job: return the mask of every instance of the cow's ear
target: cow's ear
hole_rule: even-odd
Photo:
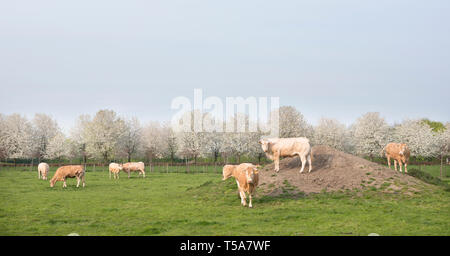
[[[262,144],[262,140],[259,140],[258,143],[261,144]]]

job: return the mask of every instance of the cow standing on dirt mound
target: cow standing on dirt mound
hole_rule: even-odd
[[[385,155],[387,158],[389,168],[391,168],[391,164],[390,159],[393,158],[394,160],[394,164],[396,172],[397,170],[397,160],[400,168],[400,172],[402,172],[402,163],[404,164],[405,168],[405,173],[407,173],[407,165],[409,161],[410,154],[410,150],[406,144],[398,143],[389,143],[384,147]]]
[[[130,178],[130,172],[135,171],[139,171],[139,177],[142,173],[144,179],[145,177],[145,166],[143,162],[129,162],[122,165],[122,170],[127,173],[128,173],[128,178]]]
[[[238,187],[239,193],[241,200],[241,204],[246,207],[246,197],[245,193],[248,193],[249,197],[249,207],[252,208],[252,197],[258,185],[259,180],[258,167],[250,163],[243,163],[239,165],[225,165],[223,168],[223,181],[230,177],[234,177],[236,181]]]
[[[278,172],[279,170],[279,157],[292,157],[298,155],[300,158],[302,165],[300,172],[301,174],[303,171],[307,160],[308,161],[309,167],[309,173],[312,169],[311,156],[311,147],[308,139],[304,137],[299,137],[295,138],[277,138],[261,139],[259,142],[264,152],[266,153],[267,157],[275,162],[275,171]]]

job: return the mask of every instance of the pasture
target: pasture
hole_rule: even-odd
[[[361,196],[356,196],[351,192],[327,193],[305,196],[258,197],[253,200],[254,209],[241,207],[234,179],[221,182],[221,174],[209,169],[202,173],[164,172],[164,169],[153,172],[147,171],[146,179],[138,178],[138,173],[133,173],[131,179],[127,179],[125,173],[121,173],[121,178],[117,180],[110,179],[106,168],[86,172],[86,188],[75,188],[76,179],[68,179],[67,188],[62,189],[62,182],[57,182],[54,188],[49,188],[49,181],[37,180],[37,171],[25,168],[0,168],[0,235],[66,235],[73,232],[83,235],[121,235],[130,236],[153,235],[325,235],[360,235],[365,236],[370,233],[377,233],[381,235],[450,235],[450,194],[439,187],[413,196],[377,193],[377,191],[367,191]],[[50,179],[57,168],[52,167],[49,174]],[[435,166],[429,170],[432,175],[436,175]]]

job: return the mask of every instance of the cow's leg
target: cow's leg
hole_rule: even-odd
[[[405,173],[409,173],[407,171],[407,162],[406,161],[404,162],[405,168]]]
[[[145,178],[145,172],[146,171],[142,170],[143,178]]]
[[[132,172],[128,171],[128,178],[130,178],[130,173]]]
[[[38,179],[42,178],[40,176],[40,171],[38,169]]]
[[[76,186],[78,189],[80,182],[80,177],[77,176],[77,186]]]
[[[398,160],[394,159],[394,163],[395,171],[397,171],[397,161]]]
[[[252,208],[252,194],[253,193],[249,192],[249,208]]]
[[[402,160],[400,159],[398,160],[399,164],[399,170],[402,174]]]
[[[391,168],[390,156],[387,156],[388,167]]]
[[[67,187],[66,182],[66,178],[64,178],[63,183],[63,187]]]
[[[301,168],[300,173],[302,173],[304,169],[306,162],[306,157],[303,155],[298,154],[301,160],[302,167]]]
[[[308,172],[310,173],[312,169],[312,167],[311,154],[309,154],[307,158],[309,166],[309,171]]]
[[[241,198],[240,189],[239,183],[237,179],[236,180],[238,191],[238,197]]]
[[[247,205],[246,200],[246,196],[244,191],[242,190],[240,190],[241,196],[241,202],[243,206],[246,206]]]
[[[275,159],[275,172],[278,172],[279,170],[279,155],[274,155]]]
[[[83,187],[85,187],[85,175],[83,174],[82,178],[81,176],[82,182]]]

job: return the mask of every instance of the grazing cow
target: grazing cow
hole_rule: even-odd
[[[385,155],[387,158],[389,168],[391,168],[391,164],[390,159],[393,158],[394,160],[394,164],[396,172],[397,170],[397,160],[400,168],[400,172],[402,172],[402,163],[403,163],[405,167],[405,171],[407,174],[407,165],[409,161],[410,154],[410,150],[406,144],[398,143],[388,143],[383,150],[385,151]]]
[[[142,173],[144,179],[145,177],[145,166],[143,162],[129,162],[122,165],[122,169],[123,171],[128,173],[128,178],[130,178],[130,172],[135,171],[139,171],[139,177]]]
[[[236,181],[238,187],[239,193],[241,200],[241,204],[246,207],[246,197],[245,193],[248,193],[249,197],[249,207],[252,208],[252,196],[254,193],[258,184],[259,179],[259,175],[257,169],[260,167],[249,163],[243,163],[239,165],[225,165],[223,168],[223,181],[230,177],[234,177]]]
[[[119,173],[123,168],[121,164],[114,163],[110,163],[109,168],[109,177],[111,180],[111,173],[113,173],[114,177],[114,179],[119,179]]]
[[[39,163],[38,168],[38,179],[41,179],[41,174],[43,180],[47,180],[47,176],[49,171],[49,165],[47,163],[41,162],[43,163]]]
[[[50,187],[53,187],[57,180],[58,181],[63,181],[63,187],[67,187],[66,182],[66,178],[72,178],[76,177],[77,179],[77,187],[79,187],[80,181],[81,179],[83,183],[83,187],[85,187],[85,169],[83,165],[69,165],[67,166],[63,166],[57,169],[53,177],[50,181]]]
[[[273,160],[275,163],[275,171],[278,172],[279,170],[279,157],[290,157],[298,155],[300,158],[302,165],[300,172],[301,174],[303,171],[307,160],[308,161],[309,167],[309,173],[312,169],[311,156],[311,147],[307,138],[301,137],[296,138],[275,138],[263,139],[259,140],[259,143],[269,159]]]

